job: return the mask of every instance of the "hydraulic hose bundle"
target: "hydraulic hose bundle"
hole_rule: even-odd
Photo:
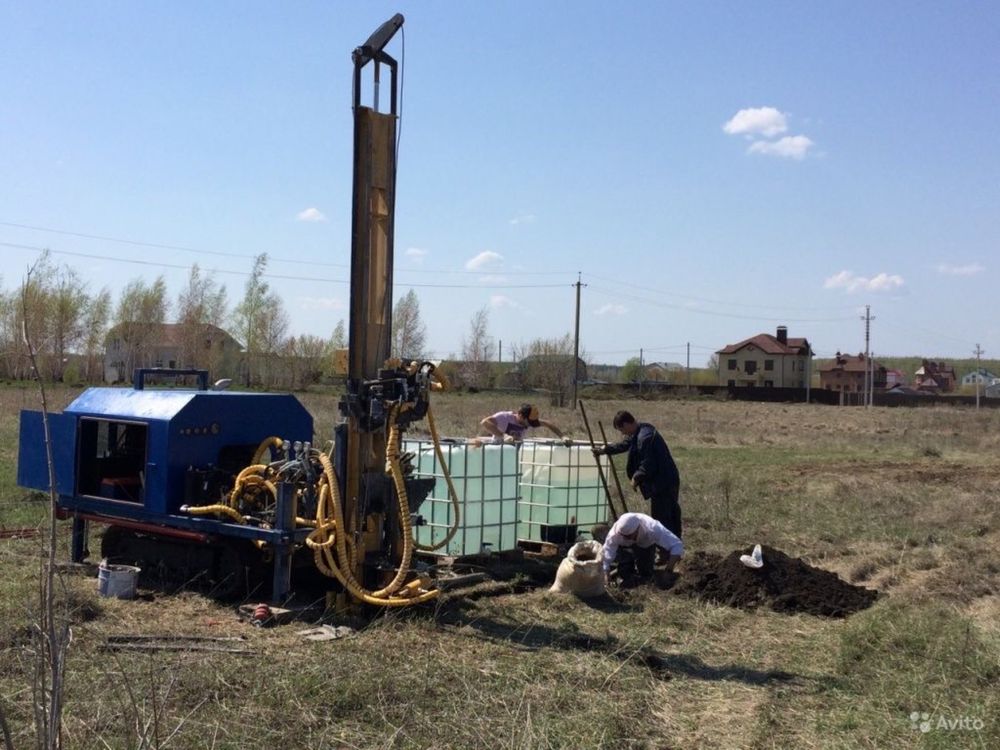
[[[429,429],[437,459],[443,471],[453,512],[453,522],[445,537],[434,545],[416,543],[411,523],[410,506],[400,448],[402,427],[413,418],[413,404],[405,401],[389,405],[385,459],[386,473],[390,476],[396,493],[402,549],[398,567],[390,580],[379,589],[367,589],[355,576],[357,551],[345,522],[339,482],[330,455],[307,444],[290,446],[278,437],[268,437],[258,447],[251,463],[238,474],[225,502],[202,506],[184,506],[182,510],[195,515],[216,515],[234,523],[268,525],[277,501],[277,482],[293,482],[296,487],[295,526],[313,528],[304,542],[312,551],[315,564],[323,574],[335,579],[356,599],[376,606],[403,607],[428,601],[438,596],[429,579],[420,576],[408,581],[414,551],[430,552],[443,548],[453,539],[459,527],[460,504],[440,444],[440,440],[429,404],[425,403]],[[430,381],[428,390],[443,390],[447,382],[437,373],[437,381]],[[275,460],[262,463],[269,447]]]

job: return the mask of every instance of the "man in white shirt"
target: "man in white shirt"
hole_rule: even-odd
[[[653,574],[656,548],[661,546],[669,555],[666,564],[666,570],[671,571],[684,552],[683,542],[660,522],[647,515],[639,513],[624,513],[612,526],[604,539],[603,554],[603,563],[605,579],[607,581],[612,562],[618,560],[618,573],[624,582],[651,578]]]

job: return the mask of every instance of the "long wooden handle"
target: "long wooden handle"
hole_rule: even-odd
[[[600,479],[605,491],[608,506],[613,520],[617,522],[619,515],[615,508],[611,494],[601,465],[599,456],[594,455]],[[582,400],[578,402],[588,435],[592,450],[597,448],[593,436]]]
[[[626,501],[613,459],[609,456],[609,464],[611,473],[620,498],[621,498],[624,510],[627,511],[628,505]],[[602,422],[599,419],[598,424],[601,434],[602,439],[606,446],[608,443],[606,435]]]

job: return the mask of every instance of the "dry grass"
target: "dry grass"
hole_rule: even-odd
[[[692,548],[725,551],[759,540],[886,593],[874,607],[844,620],[741,611],[671,596],[655,589],[636,589],[597,606],[547,593],[525,577],[453,593],[432,608],[377,617],[350,639],[313,645],[295,637],[295,625],[261,630],[239,623],[232,609],[194,594],[150,596],[130,603],[97,599],[92,579],[66,577],[64,603],[77,621],[69,671],[66,747],[244,748],[252,745],[312,748],[372,747],[657,748],[1000,747],[1000,451],[1000,413],[940,408],[902,410],[729,403],[709,399],[588,403],[592,425],[624,407],[662,429],[681,468],[686,543]],[[30,700],[24,632],[32,617],[38,568],[36,541],[0,541],[0,697],[12,720],[18,748],[30,746]],[[253,656],[202,653],[112,654],[101,649],[108,636],[132,633],[243,637]],[[435,402],[442,433],[471,436],[482,416],[527,400],[518,394],[453,394]],[[0,522],[39,520],[12,482],[13,407],[31,396],[0,390],[5,409],[0,434]],[[910,712],[984,720],[980,730],[913,730]],[[318,440],[330,434],[336,418],[336,396],[306,393],[301,398],[317,419]],[[543,414],[577,438],[586,436],[577,413],[542,405]]]

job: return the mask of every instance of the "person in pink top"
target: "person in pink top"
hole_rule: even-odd
[[[561,439],[567,440],[562,432],[554,423],[541,419],[536,405],[524,404],[516,411],[504,411],[498,412],[481,420],[481,426],[492,438],[493,444],[499,444],[503,442],[520,442],[529,428],[545,427]],[[482,440],[477,437],[477,442],[481,444]]]

